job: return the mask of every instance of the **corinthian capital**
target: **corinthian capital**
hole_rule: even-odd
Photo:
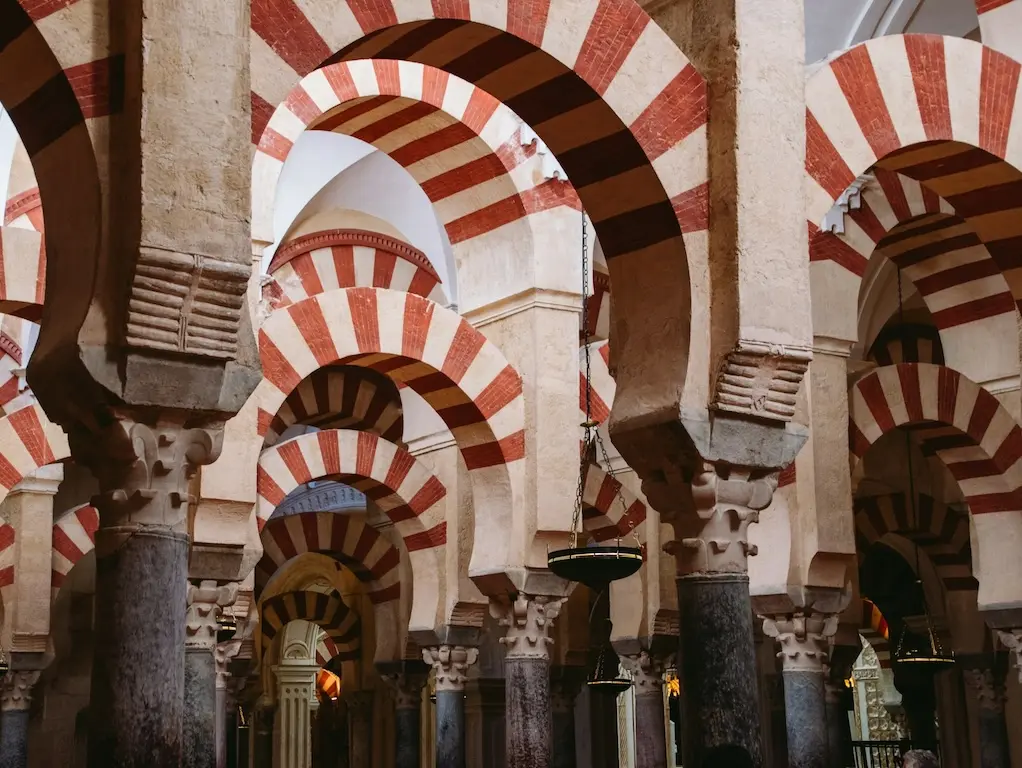
[[[506,646],[506,658],[530,658],[549,659],[549,646],[554,642],[550,635],[554,620],[559,613],[564,598],[541,595],[528,595],[520,593],[509,603],[505,604],[491,602],[491,613],[506,630],[506,636],[499,641]]]
[[[456,645],[442,645],[423,648],[422,653],[423,661],[432,667],[435,673],[436,691],[463,691],[468,675],[468,668],[475,663],[478,657],[478,648]]]
[[[778,615],[764,618],[764,634],[774,638],[780,645],[778,656],[782,661],[784,671],[802,671],[823,672],[828,658],[829,640],[837,631],[839,616],[835,614],[825,614],[809,611]]]
[[[647,650],[641,650],[639,653],[619,656],[621,664],[626,670],[632,679],[636,695],[642,695],[648,693],[662,694],[664,683],[664,674],[666,666],[664,659],[653,655]]]
[[[962,673],[966,688],[981,710],[992,712],[1003,712],[1005,703],[1005,688],[1002,680],[989,668],[964,668]]]
[[[40,671],[23,670],[9,672],[0,683],[0,711],[26,711],[30,708],[32,691],[40,676]]]
[[[202,581],[198,585],[189,584],[187,596],[188,602],[186,621],[186,648],[214,651],[216,643],[217,617],[219,608],[233,605],[237,597],[238,585],[233,583],[218,587],[216,581]]]

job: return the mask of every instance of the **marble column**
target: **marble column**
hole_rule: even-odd
[[[70,438],[75,460],[89,467],[98,480],[101,492],[94,499],[101,522],[95,537],[96,574],[94,651],[89,710],[88,764],[93,768],[131,768],[142,765],[181,765],[185,696],[185,631],[189,543],[187,521],[190,478],[199,465],[210,463],[218,456],[222,430],[188,428],[169,422],[139,423],[123,412],[99,435],[72,434]]]
[[[847,691],[842,684],[825,680],[825,699],[828,741],[829,766],[844,766],[846,761],[851,757],[851,738],[849,722],[849,711],[846,705]]]
[[[373,710],[375,699],[375,692],[371,690],[354,692],[348,698],[348,715],[351,768],[372,768],[373,720]]]
[[[762,765],[759,703],[752,608],[749,590],[748,557],[756,552],[748,542],[748,526],[758,519],[758,511],[769,505],[777,475],[755,478],[756,473],[736,467],[717,467],[705,461],[691,480],[692,509],[679,512],[672,520],[676,538],[664,548],[676,556],[678,569],[679,622],[681,627],[678,662],[682,693],[683,751],[685,768],[706,768],[727,763],[758,768]]]
[[[465,685],[469,668],[478,659],[478,648],[458,645],[441,645],[423,649],[423,660],[433,668],[435,676],[436,768],[466,768],[465,728]]]
[[[276,728],[279,735],[277,760],[274,764],[275,768],[308,768],[311,764],[311,707],[315,694],[316,676],[320,668],[315,660],[285,660],[272,668],[278,683]]]
[[[274,706],[270,702],[268,698],[264,696],[259,700],[252,715],[251,726],[251,733],[252,751],[251,760],[252,768],[271,768],[273,764],[273,731],[276,718]]]
[[[242,640],[238,638],[224,643],[217,643],[214,649],[215,675],[215,695],[216,713],[214,723],[215,761],[216,768],[227,768],[228,754],[228,741],[233,731],[229,726],[229,714],[234,704],[234,699],[228,686],[231,678],[228,668],[229,663],[240,651]]]
[[[830,763],[825,686],[825,668],[829,638],[836,632],[839,619],[838,615],[804,611],[764,618],[764,633],[777,641],[780,646],[778,656],[782,662],[788,757],[789,768],[827,768]]]
[[[1011,764],[1008,735],[1005,717],[1005,689],[1003,676],[991,667],[963,668],[963,677],[968,694],[975,704],[978,718],[979,768],[1010,768]]]
[[[506,740],[507,768],[550,768],[552,719],[550,688],[550,646],[553,642],[550,633],[563,601],[561,597],[519,593],[508,605],[490,604],[500,624],[506,628],[506,635],[500,641],[506,648],[504,664],[505,673],[507,725]]]
[[[475,681],[478,695],[481,719],[481,763],[489,768],[506,768],[506,688],[504,678],[480,678]]]
[[[636,654],[620,656],[621,664],[629,673],[633,681],[634,695],[634,722],[635,768],[667,768],[667,753],[664,690],[664,662],[644,650]]]
[[[0,683],[0,768],[28,768],[28,735],[29,713],[32,691],[40,676],[40,671],[21,670],[8,672]]]
[[[384,675],[383,679],[390,685],[395,695],[395,768],[420,768],[421,722],[422,690],[426,682],[426,672],[416,673],[403,671]]]
[[[215,581],[206,580],[188,587],[185,650],[185,704],[183,724],[183,743],[182,768],[219,768],[217,760],[217,730],[223,714],[219,705],[217,691],[217,667],[215,658],[217,619],[220,607],[233,604],[237,595],[237,584],[218,586]]]
[[[575,709],[576,699],[586,677],[585,667],[569,666],[552,668],[550,685],[551,695],[552,725],[550,768],[576,768],[576,750]]]

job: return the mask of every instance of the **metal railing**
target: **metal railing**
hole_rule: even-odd
[[[852,741],[852,749],[855,768],[901,768],[903,755],[907,752],[920,747],[907,740],[900,741]]]

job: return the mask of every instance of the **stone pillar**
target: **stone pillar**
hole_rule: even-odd
[[[423,649],[423,660],[434,669],[436,685],[435,717],[436,721],[436,768],[466,768],[464,719],[465,697],[465,685],[468,669],[478,659],[478,648],[456,645],[441,645]]]
[[[678,567],[679,622],[681,627],[678,666],[681,681],[684,746],[683,752],[686,768],[709,768],[731,759],[735,765],[761,766],[760,713],[747,557],[756,551],[748,542],[747,527],[758,519],[758,512],[770,503],[777,473],[756,479],[752,471],[701,463],[702,470],[692,476],[691,493],[694,509],[680,511],[672,520],[677,538],[664,548],[676,556]]]
[[[851,755],[851,737],[849,726],[848,710],[846,706],[846,689],[841,684],[827,680],[825,684],[825,698],[829,762],[827,764],[831,766],[844,766]]]
[[[183,727],[183,749],[182,768],[220,768],[227,760],[223,751],[223,762],[218,763],[217,732],[219,728],[223,741],[223,703],[218,693],[218,678],[215,654],[218,611],[221,606],[233,605],[237,596],[237,584],[218,587],[215,581],[206,580],[197,584],[189,584],[185,648],[185,703]]]
[[[72,432],[70,437],[75,460],[89,466],[99,483],[101,493],[93,500],[100,513],[100,526],[96,534],[96,594],[95,637],[90,702],[89,765],[93,768],[133,768],[140,765],[180,765],[182,758],[182,734],[185,704],[185,630],[189,541],[187,522],[190,478],[198,466],[216,460],[223,429],[184,428],[180,422],[160,421],[154,425],[134,421],[124,413],[99,436]],[[212,698],[213,674],[210,668],[208,678]]]
[[[644,650],[636,654],[620,656],[621,663],[632,677],[635,697],[634,720],[635,768],[665,768],[667,764],[667,754],[664,691],[664,662]]]
[[[384,680],[391,686],[395,694],[395,768],[420,768],[422,690],[426,680],[426,673],[401,672],[382,676]]]
[[[764,618],[764,633],[777,640],[781,649],[778,656],[782,661],[788,756],[788,765],[792,768],[827,768],[829,764],[829,750],[825,688],[825,665],[827,657],[828,638],[836,632],[839,616],[806,611]]]
[[[216,768],[227,768],[228,754],[228,740],[235,729],[229,728],[229,714],[234,702],[229,686],[231,676],[228,670],[229,663],[240,651],[242,640],[238,638],[227,642],[217,644],[214,649],[216,714],[214,723],[215,759]]]
[[[258,702],[252,716],[252,768],[271,768],[273,763],[273,732],[275,720],[275,708],[264,695]]]
[[[0,683],[0,768],[28,768],[28,735],[29,713],[32,691],[40,676],[40,671],[10,671]]]
[[[373,690],[357,691],[348,697],[348,710],[349,738],[351,759],[350,764],[351,768],[372,768],[373,718],[373,710],[375,698],[375,694]]]
[[[962,671],[966,689],[975,706],[978,715],[979,763],[980,768],[1011,768],[1009,744],[1005,716],[1005,689],[1003,676],[991,667],[986,667],[964,668]]]
[[[507,605],[491,604],[491,609],[501,625],[506,628],[506,636],[499,641],[506,646],[504,665],[507,725],[506,750],[508,768],[546,768],[550,765],[552,720],[550,693],[550,660],[549,647],[553,641],[550,635],[554,620],[559,612],[564,598],[520,593]]]
[[[551,699],[552,721],[551,752],[550,768],[576,768],[575,704],[580,689],[585,680],[586,670],[582,667],[565,666],[553,668],[551,675]]]
[[[276,727],[279,734],[279,750],[277,768],[308,768],[311,764],[311,705],[315,695],[316,676],[320,667],[315,661],[303,660],[299,661],[285,660],[272,668],[278,682],[277,713]]]

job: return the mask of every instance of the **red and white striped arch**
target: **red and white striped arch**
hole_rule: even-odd
[[[589,403],[591,419],[598,424],[604,423],[609,417],[616,388],[616,383],[609,371],[609,341],[597,341],[590,343],[590,382]],[[581,420],[585,422],[586,400],[586,379],[584,349],[580,349],[580,402]]]
[[[7,198],[4,208],[2,222],[3,226],[13,226],[43,232],[44,224],[41,197],[32,164],[23,142],[18,139],[15,144],[7,188]]]
[[[305,129],[343,133],[372,144],[403,166],[424,190],[454,246],[533,213],[563,204],[580,207],[570,184],[560,180],[544,180],[528,160],[535,155],[535,146],[523,147],[520,119],[490,94],[447,72],[417,63],[375,59],[337,63],[309,73],[274,111],[258,144],[253,172],[261,187],[253,186],[255,216],[269,215],[277,180],[291,147]]]
[[[432,472],[403,449],[371,433],[345,430],[323,430],[279,443],[263,451],[257,466],[257,522],[261,530],[276,508],[292,490],[313,480],[331,478],[357,487],[357,480],[368,481],[379,491],[374,494],[374,501],[392,521],[407,550],[416,586],[413,597],[411,626],[416,629],[431,629],[436,625],[440,595],[440,569],[444,567],[446,536],[445,504],[446,488]]]
[[[322,666],[327,666],[336,659],[334,663],[346,661],[354,661],[359,659],[361,653],[360,642],[356,640],[339,643],[325,633],[316,646],[316,661]]]
[[[416,294],[442,305],[448,302],[438,275],[424,253],[406,243],[383,234],[361,230],[336,229],[304,235],[282,245],[273,258],[267,270],[273,278],[263,287],[263,296],[269,300],[271,309],[276,309],[332,289],[354,287],[384,288]]]
[[[370,372],[351,366],[343,368],[324,368],[316,371],[300,383],[281,405],[266,431],[264,446],[273,445],[289,427],[299,423],[323,429],[354,429],[372,432],[391,442],[399,442],[403,433],[403,416],[400,396],[395,386],[388,381],[383,382],[375,381]]]
[[[1018,97],[1020,63],[968,40],[928,35],[885,36],[853,47],[814,72],[807,82],[807,220],[814,239],[814,270],[825,269],[826,276],[814,278],[814,304],[833,308],[840,300],[845,326],[837,335],[854,338],[854,304],[866,252],[896,223],[918,213],[953,212],[967,223],[979,240],[968,243],[950,237],[950,231],[931,236],[951,241],[937,248],[947,252],[923,265],[925,250],[916,252],[918,283],[942,332],[978,320],[1007,322],[1005,285],[1015,302],[1022,300],[1022,271],[1013,263],[1013,243],[1022,233],[1022,193],[1012,193],[1022,179],[1022,121],[1013,119]],[[827,212],[856,179],[879,162],[882,196],[867,191],[867,208],[857,219],[854,210],[845,218],[850,230],[843,242],[831,236],[814,237]],[[821,283],[830,286],[826,296],[815,298]],[[915,181],[907,182],[882,172],[895,172]]]
[[[583,503],[583,530],[597,542],[601,542],[626,536],[647,518],[647,505],[625,487],[612,475],[595,465],[587,464],[584,482]]]
[[[99,514],[96,508],[86,503],[68,511],[61,515],[53,525],[51,587],[51,599],[55,601],[66,578],[76,564],[95,547],[95,533],[99,526]]]
[[[15,580],[14,566],[16,533],[14,528],[5,521],[0,520],[0,601],[5,608],[10,604],[11,591]]]
[[[0,415],[5,414],[5,407],[19,395],[20,380],[15,371],[21,367],[23,362],[21,347],[13,338],[4,331],[0,330]]]
[[[329,555],[348,567],[360,581],[366,584],[370,600],[375,604],[399,599],[401,590],[399,569],[400,555],[398,549],[360,516],[327,512],[309,512],[272,518],[265,525],[260,535],[264,551],[256,571],[257,588],[261,589],[286,562],[305,553],[319,553]]]
[[[877,656],[879,664],[882,669],[890,669],[892,665],[891,651],[889,636],[889,627],[878,607],[865,597],[862,601],[862,616],[859,633],[873,649]]]
[[[38,232],[21,227],[5,226],[0,229],[0,313],[13,315],[37,322],[41,317],[45,291],[46,261],[44,237]]]
[[[260,623],[261,647],[263,652],[276,636],[292,621],[302,620],[319,625],[337,648],[357,653],[360,646],[362,625],[359,615],[348,606],[335,591],[330,594],[312,590],[300,590],[275,595],[260,602]]]
[[[29,474],[46,465],[69,458],[70,454],[66,435],[60,427],[50,422],[38,404],[33,404],[0,418],[0,502],[5,498],[8,492]]]
[[[1020,570],[1017,556],[1008,544],[1022,529],[1022,432],[1008,411],[990,393],[951,368],[924,364],[905,363],[876,369],[853,384],[849,398],[851,454],[855,463],[861,460],[872,444],[895,428],[904,426],[942,424],[954,431],[958,440],[938,442],[931,447],[955,479],[969,507],[975,532],[975,574],[980,583],[979,608],[1022,599],[1022,590],[1017,585],[1016,572]]]
[[[414,390],[434,408],[451,431],[469,470],[478,517],[476,537],[498,537],[492,545],[509,547],[515,511],[512,499],[512,473],[524,457],[524,409],[521,378],[499,350],[459,315],[418,296],[380,289],[357,288],[326,292],[271,314],[260,329],[259,344],[265,378],[253,393],[258,410],[260,435],[265,433],[285,398],[315,369],[339,362],[371,368]]]

